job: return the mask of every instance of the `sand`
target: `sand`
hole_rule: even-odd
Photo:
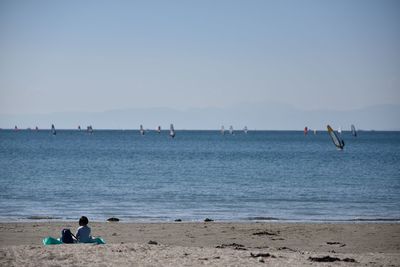
[[[72,244],[45,246],[41,243],[43,237],[49,236],[58,237],[63,228],[70,228],[75,232],[78,223],[66,222],[31,222],[27,223],[0,223],[0,266],[198,266],[363,266],[400,266],[400,223],[337,223],[333,224],[291,223],[221,223],[217,222],[197,223],[90,223],[93,235],[102,237],[107,241],[107,245],[81,244]],[[322,258],[327,256],[331,257],[326,259],[334,262],[315,262],[311,258]]]

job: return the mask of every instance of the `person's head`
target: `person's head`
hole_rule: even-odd
[[[79,225],[82,226],[86,226],[89,222],[87,217],[85,216],[81,216],[81,218],[79,220]]]

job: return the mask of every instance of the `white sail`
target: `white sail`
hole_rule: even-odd
[[[356,137],[357,136],[357,132],[354,125],[352,123],[351,127],[351,131],[353,136]]]
[[[140,134],[143,135],[145,134],[145,132],[142,125],[140,125]]]
[[[221,134],[224,135],[225,134],[225,130],[223,125],[222,124],[221,130]]]
[[[233,134],[233,126],[230,126],[229,131],[230,134]]]
[[[170,127],[170,135],[173,139],[175,136],[175,132],[173,124],[171,124]]]

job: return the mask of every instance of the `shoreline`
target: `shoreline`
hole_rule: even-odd
[[[253,222],[242,223],[232,222],[170,222],[166,223],[116,222],[89,222],[93,236],[100,236],[105,239],[106,245],[83,244],[44,246],[40,241],[47,236],[59,237],[62,228],[70,228],[74,233],[78,226],[77,222],[64,222],[36,222],[0,223],[0,265],[20,266],[24,257],[38,265],[71,264],[76,261],[89,266],[98,266],[97,257],[101,256],[104,263],[108,266],[128,265],[134,262],[138,265],[182,266],[207,264],[211,266],[250,266],[267,263],[272,266],[292,265],[299,266],[307,266],[320,263],[311,262],[310,258],[330,256],[341,260],[330,264],[345,266],[395,266],[400,264],[400,223],[309,223]],[[351,259],[356,262],[341,261],[344,259]],[[126,256],[121,263],[121,254]],[[45,255],[52,255],[51,260]],[[71,258],[66,258],[67,253]]]
[[[394,223],[392,224],[400,223],[400,218],[365,218],[343,219],[323,219],[319,220],[305,219],[286,219],[270,217],[255,217],[250,219],[218,219],[211,218],[212,221],[216,223],[236,223],[240,224],[255,223],[267,223],[310,224],[330,224],[373,223]],[[26,217],[6,219],[6,217],[0,218],[0,224],[7,223],[50,223],[71,222],[75,222],[78,218],[68,219],[54,216],[43,216],[35,215]],[[129,219],[117,216],[120,220],[119,223],[158,223],[162,224],[165,223],[200,223],[209,218],[188,220],[178,218],[174,219],[170,218],[171,219],[160,220],[156,218],[152,219]],[[106,217],[99,219],[92,219],[91,222],[102,223],[107,221]]]

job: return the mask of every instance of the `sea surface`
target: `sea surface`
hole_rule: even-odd
[[[93,134],[75,130],[59,130],[54,137],[49,130],[31,131],[0,130],[0,221],[61,220],[76,220],[83,214],[93,221],[103,221],[113,216],[125,221],[142,222],[164,222],[179,219],[186,221],[200,221],[209,218],[219,221],[287,221],[315,222],[346,221],[400,221],[400,132],[359,132],[357,137],[353,137],[349,131],[341,133],[346,145],[343,151],[337,150],[325,130],[305,135],[299,131],[252,131],[221,135],[220,131],[177,131],[173,140],[165,130],[160,134],[150,130],[142,137],[138,131],[106,130],[95,130]]]

